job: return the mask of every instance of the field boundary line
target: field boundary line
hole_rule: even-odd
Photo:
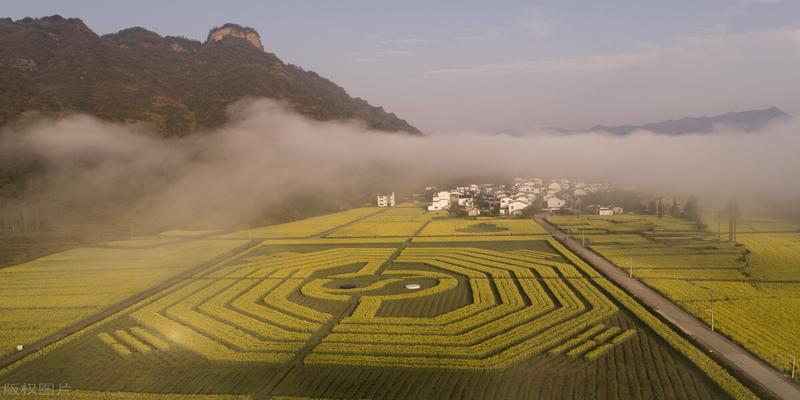
[[[0,360],[0,375],[7,368],[29,356],[33,355],[43,349],[75,334],[122,311],[138,304],[146,299],[172,287],[202,271],[212,268],[233,258],[237,257],[261,243],[261,240],[253,240],[235,249],[229,251],[178,275],[154,287],[145,290],[111,306],[95,314],[77,322],[49,336],[31,344],[23,350],[12,354]]]
[[[325,239],[327,235],[335,232],[343,228],[361,221],[365,219],[388,211],[392,207],[385,207],[380,209],[373,213],[371,213],[330,229],[315,235],[311,235],[306,238],[312,238],[319,239]]]
[[[780,399],[800,399],[800,387],[789,381],[779,372],[737,344],[716,332],[712,332],[708,326],[670,300],[637,279],[629,278],[627,273],[589,248],[581,245],[580,242],[560,231],[538,214],[534,219],[553,235],[554,240],[560,243],[642,304],[647,307],[652,314],[658,316],[675,330],[684,334],[697,346],[713,354],[735,371],[737,375],[744,378],[755,387]]]

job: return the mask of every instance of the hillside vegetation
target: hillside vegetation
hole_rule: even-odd
[[[179,37],[164,36],[136,27],[99,37],[79,19],[56,16],[37,19],[27,18],[16,21],[0,18],[0,121],[0,127],[18,118],[26,111],[36,111],[47,114],[85,113],[113,121],[144,121],[154,126],[165,136],[185,135],[197,130],[218,126],[226,121],[226,106],[246,97],[265,97],[285,101],[297,112],[318,120],[360,120],[373,129],[394,132],[398,130],[419,135],[419,130],[400,118],[360,99],[350,97],[343,88],[313,72],[281,61],[276,55],[263,51],[254,30],[231,24],[212,30],[206,43]]]

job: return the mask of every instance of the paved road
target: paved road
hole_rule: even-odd
[[[792,383],[778,371],[763,362],[736,344],[716,332],[712,332],[708,326],[644,284],[634,278],[630,278],[629,274],[586,247],[576,240],[569,237],[537,215],[534,219],[564,245],[628,292],[632,294],[679,329],[697,340],[709,350],[716,353],[725,359],[745,376],[749,377],[751,381],[776,397],[782,399],[800,399],[800,387]]]

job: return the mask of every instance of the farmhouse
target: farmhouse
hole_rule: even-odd
[[[607,207],[601,207],[597,209],[597,211],[598,215],[605,216],[609,215],[613,215],[614,213],[612,209]]]
[[[537,188],[530,184],[525,184],[521,185],[517,188],[518,192],[523,193],[527,193],[531,192],[531,193],[535,191],[536,189]]]
[[[518,201],[514,201],[508,204],[508,211],[509,215],[517,215],[521,213],[524,209],[528,207],[528,204],[524,202]]]
[[[395,194],[393,191],[392,193],[388,195],[379,193],[377,195],[377,203],[378,207],[394,207],[396,203],[395,202]]]
[[[547,206],[549,210],[553,211],[558,210],[565,206],[566,205],[566,201],[555,197],[552,197],[547,199]]]
[[[449,191],[440,191],[433,196],[432,200],[432,204],[427,207],[428,211],[437,211],[442,210],[449,209],[450,206],[451,194]]]
[[[437,200],[433,201],[431,205],[427,207],[428,212],[429,211],[437,211],[442,210],[449,209],[450,205],[450,203],[449,199],[440,199],[442,200]]]
[[[457,200],[458,205],[463,206],[467,208],[472,207],[474,206],[474,202],[472,197],[467,195],[459,195],[458,199]]]

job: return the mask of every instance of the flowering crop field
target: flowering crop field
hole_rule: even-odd
[[[363,207],[331,214],[308,218],[298,221],[239,231],[226,234],[219,236],[222,238],[245,239],[266,239],[289,238],[304,238],[323,234],[328,231],[381,211],[381,209],[374,207]]]
[[[474,220],[468,219],[436,219],[427,224],[419,235],[423,237],[430,236],[463,236],[474,235],[478,236],[485,235],[521,235],[546,234],[546,232],[537,224],[531,220],[515,219],[479,218]]]
[[[387,237],[408,237],[412,236],[435,216],[431,213],[427,213],[424,209],[416,207],[396,207],[377,214],[372,215],[352,224],[347,225],[327,235],[326,238],[350,238]]]
[[[16,345],[26,346],[138,293],[244,245],[247,241],[237,240],[199,240],[180,242],[142,248],[113,248],[104,246],[81,248],[58,253],[16,266],[0,269],[0,356],[12,353]]]
[[[717,329],[779,370],[789,373],[791,366],[791,356],[800,352],[800,337],[796,335],[800,317],[800,238],[796,222],[768,219],[744,219],[741,223],[736,245],[727,242],[726,226],[722,231],[723,242],[718,241],[716,232],[700,231],[689,223],[683,231],[670,230],[671,240],[664,240],[666,230],[658,228],[680,226],[672,218],[664,217],[665,222],[653,216],[630,216],[643,230],[626,234],[612,233],[599,233],[585,234],[584,238],[590,247],[621,268],[628,270],[632,263],[634,274],[646,284],[662,293],[691,313],[710,324],[712,299]],[[560,216],[549,219],[559,222],[564,229],[590,225],[596,227],[611,225],[618,222],[601,222],[602,217]],[[581,239],[580,229],[570,232],[574,238]]]
[[[561,229],[571,228],[578,229],[584,229],[589,233],[604,233],[613,234],[640,233],[648,231],[693,232],[694,228],[692,223],[684,219],[670,217],[656,218],[651,216],[639,215],[618,215],[610,216],[588,215],[582,215],[580,216],[554,216],[548,217],[548,221],[556,225]]]
[[[752,393],[718,364],[547,235],[533,221],[493,219],[474,220],[438,219],[418,209],[400,207],[358,217],[358,213],[320,220],[341,222],[340,227],[309,228],[304,232],[330,232],[322,237],[269,239],[215,264],[196,270],[169,286],[0,371],[0,384],[20,382],[68,382],[77,398],[126,399],[141,393],[143,399],[289,398],[451,399],[603,398],[608,399],[653,398],[709,399],[754,397]],[[415,232],[438,221],[457,222],[463,227],[488,221],[518,234],[461,235],[456,229],[448,236],[415,237]],[[401,224],[421,221],[419,227],[396,238],[351,237],[360,224]],[[161,246],[105,250],[142,252],[194,243],[243,243],[182,233],[178,243]],[[26,297],[19,290],[7,296],[10,306]]]

